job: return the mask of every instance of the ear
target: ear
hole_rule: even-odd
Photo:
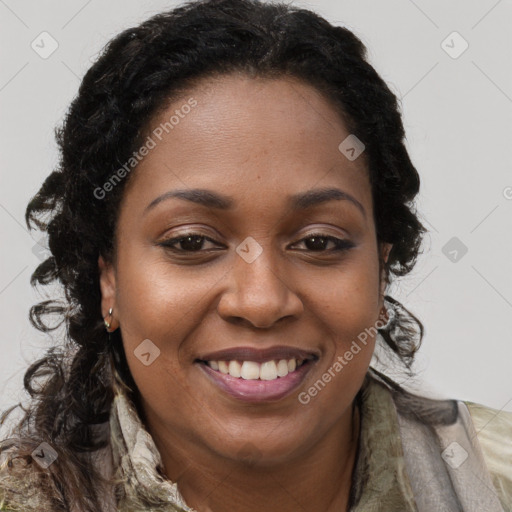
[[[386,262],[388,261],[389,255],[393,246],[393,244],[382,242],[380,247],[382,259]]]
[[[380,246],[380,254],[381,258],[384,262],[388,262],[389,255],[393,246],[393,244],[387,243],[381,243]],[[387,284],[386,279],[385,280],[386,276],[384,269],[382,269],[381,276],[381,287],[380,291],[382,296],[384,295]]]
[[[101,309],[103,318],[108,317],[109,308],[113,308],[113,314],[110,320],[111,324],[111,329],[114,330],[118,328],[119,324],[116,313],[116,281],[115,270],[112,264],[106,262],[104,258],[100,255],[98,259],[98,265],[100,277],[100,287],[102,299],[101,300]]]

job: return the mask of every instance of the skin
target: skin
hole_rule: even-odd
[[[337,147],[350,134],[331,103],[316,89],[293,78],[266,79],[232,75],[201,81],[152,121],[151,130],[167,119],[192,96],[198,103],[138,165],[124,191],[115,235],[116,255],[112,262],[99,257],[103,316],[113,307],[112,329],[120,328],[129,366],[139,391],[142,417],[162,456],[165,475],[177,484],[187,504],[200,511],[346,511],[359,433],[359,414],[352,404],[367,371],[376,339],[370,336],[366,345],[306,406],[298,401],[298,394],[309,389],[348,349],[358,335],[381,319],[385,278],[379,271],[379,252],[386,261],[391,245],[377,243],[370,186],[364,155],[350,162]],[[240,346],[263,348],[285,344],[321,354],[299,389],[279,401],[249,404],[233,398],[212,384],[195,361],[199,354]],[[230,196],[235,206],[230,210],[217,210],[176,198],[164,200],[145,213],[145,208],[161,194],[177,189],[204,188]],[[286,204],[287,196],[322,187],[336,187],[352,195],[364,207],[365,215],[349,200],[331,200],[301,212],[292,212]],[[175,244],[178,254],[158,243],[190,232],[209,237],[195,253],[188,244]],[[349,250],[334,252],[332,242],[315,252],[310,235],[317,232],[353,242]],[[142,364],[133,352],[144,339],[150,339],[162,352],[149,367]],[[264,250],[251,264],[240,257],[235,248],[250,235]]]

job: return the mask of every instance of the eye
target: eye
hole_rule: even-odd
[[[313,233],[302,239],[299,243],[304,243],[309,251],[316,252],[329,252],[344,251],[349,249],[355,247],[354,243],[348,240],[341,239],[333,236],[320,233]],[[335,246],[329,251],[325,250],[329,243],[331,243]]]
[[[206,236],[198,233],[194,233],[190,232],[178,237],[176,237],[162,241],[158,245],[176,252],[204,252],[203,250],[204,242],[207,241],[214,244],[219,245],[218,243]],[[177,244],[180,248],[175,247]]]
[[[176,252],[187,253],[195,252],[197,253],[209,250],[204,248],[205,241],[213,244],[217,246],[221,245],[214,240],[206,236],[199,233],[195,233],[191,232],[162,241],[158,245]],[[293,245],[300,243],[304,243],[307,251],[316,252],[335,252],[348,250],[356,245],[348,240],[344,240],[333,236],[319,233],[313,233]],[[334,246],[329,250],[326,249],[330,242]]]

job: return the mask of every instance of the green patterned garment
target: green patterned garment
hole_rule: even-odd
[[[498,411],[475,403],[452,400],[432,400],[405,392],[371,368],[357,398],[361,414],[360,446],[353,477],[350,512],[512,512],[512,413]],[[162,460],[151,436],[144,427],[132,402],[117,389],[110,416],[110,446],[96,457],[106,475],[116,474],[120,482],[117,488],[105,491],[104,510],[110,512],[194,512],[185,502],[176,484],[161,477]],[[24,512],[52,511],[42,493],[26,492],[37,484],[29,474],[23,479],[9,477],[9,470],[4,460],[0,488],[3,495],[0,510]]]

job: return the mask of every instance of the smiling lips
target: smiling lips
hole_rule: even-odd
[[[320,356],[315,352],[308,352],[297,348],[280,346],[267,349],[256,349],[248,347],[244,347],[219,351],[202,356],[196,360],[210,379],[232,396],[247,401],[261,401],[276,400],[282,398],[298,387],[311,367],[313,362]]]

